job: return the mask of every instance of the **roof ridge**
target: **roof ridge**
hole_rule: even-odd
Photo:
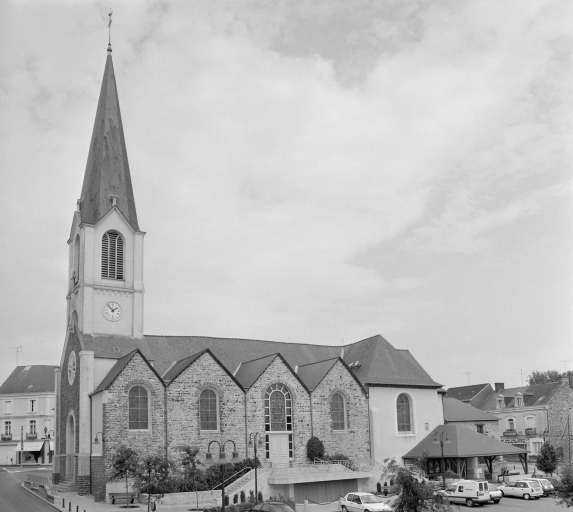
[[[276,353],[268,354],[268,355],[257,358],[247,361],[242,361],[241,364],[242,365],[249,363],[272,357],[275,357],[281,353],[277,352]]]
[[[339,357],[341,356],[338,356],[330,358],[324,360],[313,362],[302,365],[298,365],[298,368],[301,368],[307,366],[318,364],[334,360],[343,359]]]

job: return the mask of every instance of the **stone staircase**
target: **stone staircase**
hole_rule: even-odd
[[[52,487],[58,491],[59,493],[66,492],[75,492],[78,490],[74,481],[68,480],[70,481],[64,481],[57,484],[53,484]]]

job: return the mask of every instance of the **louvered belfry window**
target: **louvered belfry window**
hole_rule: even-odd
[[[108,231],[103,235],[102,242],[102,268],[101,277],[107,279],[124,280],[124,241],[120,234],[112,231]]]

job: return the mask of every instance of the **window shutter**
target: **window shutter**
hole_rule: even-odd
[[[119,233],[111,232],[106,232],[102,239],[102,257],[101,274],[102,278],[109,279],[124,280],[124,243],[123,239]]]

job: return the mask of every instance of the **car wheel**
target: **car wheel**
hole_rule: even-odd
[[[523,495],[523,497],[525,500],[529,500],[531,496],[529,496],[531,495],[527,493]]]
[[[500,501],[498,498],[497,500],[493,500],[494,505],[495,504],[498,504]]]
[[[347,508],[344,506],[342,506],[342,512],[347,512]]]
[[[474,503],[472,499],[468,498],[467,500],[466,498],[466,503],[467,507],[473,507],[474,505]]]

